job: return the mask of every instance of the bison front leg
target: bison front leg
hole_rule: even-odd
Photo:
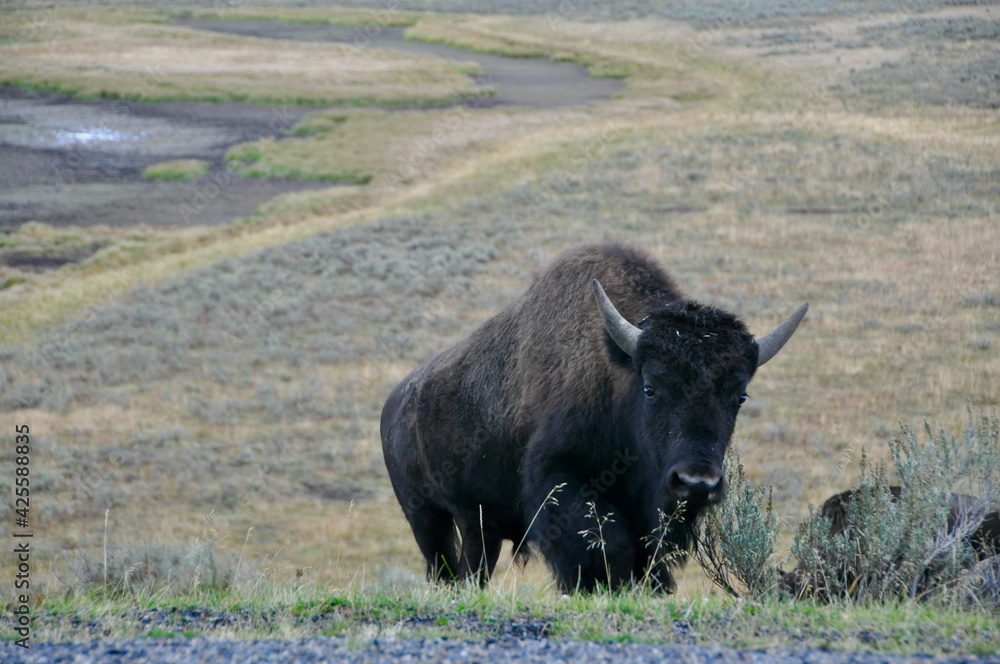
[[[481,587],[486,587],[495,569],[502,545],[502,539],[490,532],[482,530],[477,523],[475,526],[464,526],[460,527],[462,538],[462,550],[459,565],[459,578],[464,579],[474,578]]]
[[[527,519],[536,519],[529,533],[530,539],[543,554],[561,586],[565,590],[594,590],[599,586],[614,589],[630,581],[636,566],[636,546],[623,515],[610,503],[579,479],[563,476],[552,476],[537,484],[538,488],[548,487],[545,494],[533,496],[526,502],[538,511],[527,515]],[[562,484],[561,489],[550,494],[550,490]]]
[[[671,564],[665,561],[653,562],[651,558],[641,565],[640,581],[646,584],[653,592],[668,594],[673,594],[676,590],[676,585]],[[679,562],[683,559],[682,554],[673,552]]]

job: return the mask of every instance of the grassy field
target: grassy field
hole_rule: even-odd
[[[673,620],[698,616],[697,638],[720,638],[731,623],[746,625],[730,643],[775,645],[799,628],[817,645],[911,651],[986,653],[999,634],[995,615],[955,613],[941,623],[918,606],[827,608],[779,604],[758,609],[726,601],[689,565],[676,600],[634,596],[560,599],[540,561],[509,569],[489,592],[433,593],[416,580],[423,564],[389,485],[378,439],[378,413],[389,390],[415,366],[460,339],[518,295],[556,254],[577,242],[616,239],[641,244],[662,259],[688,294],[738,313],[756,334],[768,330],[804,300],[812,303],[808,319],[785,351],[755,378],[733,443],[752,479],[774,487],[777,509],[789,534],[813,504],[851,485],[862,449],[879,458],[900,423],[961,429],[968,404],[995,409],[1000,402],[1000,145],[995,82],[987,81],[996,40],[966,36],[969,26],[997,25],[994,7],[938,7],[930,2],[919,15],[869,13],[859,7],[819,18],[774,17],[608,16],[433,14],[255,7],[231,16],[411,26],[408,36],[508,54],[575,60],[597,75],[628,75],[621,97],[575,110],[326,108],[302,120],[289,136],[235,146],[229,157],[238,174],[350,181],[355,185],[288,195],[231,226],[170,231],[26,228],[0,240],[29,248],[100,248],[84,261],[41,275],[0,268],[0,430],[28,422],[35,436],[32,464],[36,578],[55,611],[108,612],[112,635],[135,630],[135,607],[223,602],[160,591],[168,581],[188,589],[210,559],[219,579],[240,588],[251,611],[304,605],[296,615],[323,615],[328,632],[358,637],[409,632],[409,611],[428,617],[419,630],[462,633],[464,620],[543,620],[559,636],[656,640]],[[167,9],[110,7],[97,10],[4,10],[0,40],[0,79],[87,95],[379,104],[453,97],[473,90],[459,67],[433,58],[363,50],[342,63],[340,48],[219,35],[169,25]],[[106,571],[120,592],[128,582],[142,599],[90,602]],[[238,632],[284,636],[305,630],[292,617],[280,627]],[[252,589],[257,578],[293,592],[283,599]],[[933,85],[963,70],[977,73],[968,85]],[[14,506],[0,503],[0,533],[10,534]],[[50,638],[90,638],[59,625]],[[116,49],[97,48],[113,30]]]
[[[439,102],[475,93],[465,68],[436,59],[358,47],[351,44],[286,44],[272,40],[207,33],[169,24],[166,11],[80,9],[70,7],[5,12],[4,28],[0,28],[0,83],[57,90],[85,97],[107,97],[146,101],[176,100],[239,101],[275,103],[372,105],[386,103]],[[349,12],[342,20],[357,20],[355,12]]]

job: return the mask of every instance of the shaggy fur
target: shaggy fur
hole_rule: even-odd
[[[674,587],[671,571],[691,544],[691,529],[702,508],[721,499],[724,487],[690,493],[679,507],[678,477],[720,474],[743,394],[756,368],[758,350],[753,338],[736,316],[684,299],[668,274],[650,255],[625,245],[585,245],[560,255],[515,302],[483,324],[471,336],[414,371],[395,388],[384,405],[381,422],[384,457],[397,496],[433,579],[461,579],[477,574],[483,583],[494,569],[503,539],[519,543],[524,536],[545,558],[564,589],[616,588],[634,579],[648,578],[665,590]],[[621,315],[642,329],[634,359],[618,349],[603,327],[590,282],[596,277]],[[648,539],[660,522],[660,512],[681,517],[663,534],[657,560],[651,560],[657,544]],[[610,517],[602,523],[599,544],[595,516]]]

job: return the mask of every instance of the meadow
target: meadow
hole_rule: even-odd
[[[235,177],[310,179],[332,185],[274,198],[248,218],[224,225],[175,228],[27,225],[0,238],[0,253],[95,251],[54,271],[28,272],[0,261],[0,431],[30,424],[36,582],[52,612],[83,612],[100,630],[37,623],[45,638],[86,638],[151,631],[136,613],[161,606],[239,606],[250,616],[236,627],[196,623],[198,633],[300,635],[314,630],[362,638],[420,631],[468,634],[467,623],[540,621],[567,638],[702,638],[773,646],[802,628],[813,644],[909,651],[989,653],[1000,631],[995,613],[926,614],[920,606],[827,608],[750,607],[730,602],[690,563],[675,600],[635,596],[562,599],[540,560],[513,567],[507,547],[490,590],[435,593],[422,582],[422,561],[387,479],[378,436],[379,409],[392,387],[414,367],[461,339],[516,297],[557,253],[579,242],[619,240],[643,246],[663,261],[687,294],[739,314],[756,334],[769,330],[805,300],[811,312],[788,347],[754,379],[732,443],[752,481],[772,488],[787,553],[791,535],[810,508],[858,479],[860,457],[881,458],[902,424],[962,431],[968,407],[994,410],[1000,402],[1000,132],[996,6],[927,1],[904,11],[894,3],[746,3],[635,3],[628,11],[604,3],[543,6],[468,2],[383,8],[357,1],[332,9],[263,3],[230,7],[111,2],[82,10],[7,3],[0,12],[0,82],[87,97],[300,103],[319,106],[285,133],[233,146],[224,157]],[[495,53],[578,62],[594,75],[624,77],[624,90],[607,101],[567,110],[441,105],[477,93],[466,67],[428,56],[209,33],[170,23],[180,15],[407,28],[406,37]],[[146,177],[206,178],[201,164],[168,164]],[[0,535],[12,532],[13,504],[0,503]],[[309,620],[267,623],[275,605]],[[674,634],[679,618],[694,626],[695,636]],[[93,600],[107,583],[114,599]]]

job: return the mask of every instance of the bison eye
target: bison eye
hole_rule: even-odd
[[[643,387],[643,392],[646,398],[653,398],[655,395],[655,390],[647,385]]]
[[[742,405],[748,398],[748,394],[744,393],[738,397],[738,403]]]

